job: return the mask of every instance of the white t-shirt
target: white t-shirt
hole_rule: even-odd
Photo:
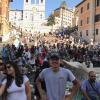
[[[23,86],[19,87],[15,84],[15,80],[14,79],[11,85],[7,90],[7,100],[27,100],[25,89],[25,84],[29,79],[25,76],[24,75],[24,80],[22,85]],[[4,80],[2,84],[6,84],[7,80]]]

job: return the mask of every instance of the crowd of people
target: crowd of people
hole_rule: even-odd
[[[96,75],[94,71],[90,71],[89,74],[89,81],[83,82],[81,83],[70,70],[61,63],[61,59],[63,59],[69,61],[71,60],[81,62],[87,62],[87,60],[91,62],[93,62],[94,57],[100,55],[100,48],[96,48],[90,47],[87,45],[80,45],[73,43],[73,39],[69,39],[68,37],[50,34],[49,35],[44,35],[44,37],[40,37],[40,36],[36,38],[34,45],[29,46],[31,45],[26,44],[22,45],[21,42],[17,48],[14,44],[11,44],[3,45],[1,53],[2,57],[2,58],[3,73],[0,74],[4,75],[4,77],[1,81],[0,88],[0,97],[2,94],[2,98],[8,100],[30,100],[32,99],[30,85],[29,78],[26,73],[23,73],[23,68],[30,68],[36,72],[37,72],[34,78],[35,88],[35,93],[37,100],[72,100],[79,88],[81,88],[84,98],[81,99],[86,100],[99,100],[100,94],[100,82],[96,81]],[[70,95],[65,96],[66,84],[67,81],[71,81],[73,84],[72,90]],[[94,85],[92,87],[91,83],[92,84]]]

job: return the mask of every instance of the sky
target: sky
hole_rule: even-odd
[[[59,8],[60,5],[62,1],[66,1],[66,3],[69,9],[70,8],[74,8],[77,4],[81,2],[83,0],[46,0],[46,17],[48,17],[54,9]],[[12,0],[14,1],[10,3],[10,9],[22,9],[23,7],[23,1],[25,0]]]

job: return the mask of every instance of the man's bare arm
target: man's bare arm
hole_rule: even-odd
[[[43,94],[44,96],[46,94],[44,90],[42,89],[41,82],[44,80],[42,80],[38,77],[36,80],[36,85],[40,94],[41,98]]]
[[[83,95],[85,96],[86,100],[91,100],[86,92],[87,91],[82,90]]]

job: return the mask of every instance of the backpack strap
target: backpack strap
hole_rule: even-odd
[[[97,94],[99,97],[99,93],[98,92],[91,82],[88,80],[88,81],[92,88]]]

